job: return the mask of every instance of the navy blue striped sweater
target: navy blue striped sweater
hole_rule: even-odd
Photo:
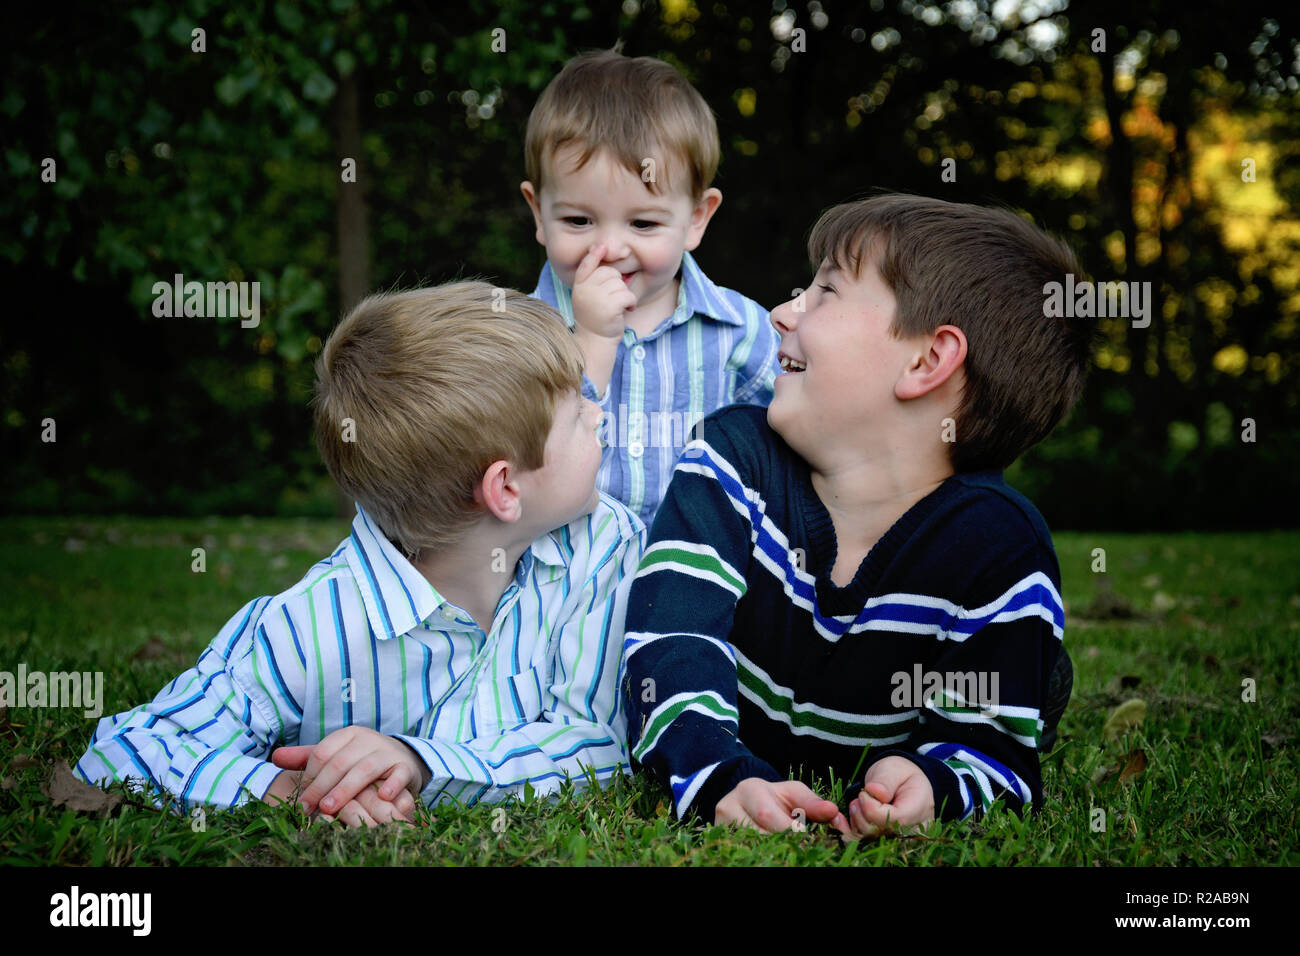
[[[746,777],[828,783],[834,776],[856,793],[867,768],[886,755],[906,755],[927,773],[941,820],[980,814],[999,798],[1016,811],[1042,802],[1038,751],[1046,689],[1064,634],[1058,565],[1047,528],[1035,508],[994,472],[954,475],[903,514],[871,550],[852,581],[841,589],[830,581],[836,546],[833,524],[811,485],[808,465],[767,425],[765,408],[732,405],[708,416],[676,466],[629,597],[624,650],[633,757],[671,788],[679,817],[693,811],[711,821],[716,803]]]

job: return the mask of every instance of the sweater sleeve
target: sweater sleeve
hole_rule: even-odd
[[[728,640],[738,601],[746,594],[752,525],[751,504],[733,462],[737,456],[724,428],[707,421],[701,438],[688,444],[677,464],[630,592],[624,646],[625,678],[633,757],[670,788],[679,819],[693,811],[710,822],[717,802],[743,778],[756,777],[774,781],[785,778],[748,751],[738,738],[738,696],[736,658]]]
[[[927,668],[937,678],[922,690],[917,728],[905,743],[870,753],[863,770],[887,756],[905,756],[924,770],[933,790],[936,819],[980,818],[998,799],[1017,814],[1042,803],[1041,775],[1037,749],[1041,738],[1047,689],[1063,636],[1064,611],[1057,584],[1055,560],[1038,545],[1018,559],[1003,563],[985,578],[993,587],[978,590],[993,599],[973,607],[954,607],[944,623],[937,654]],[[860,777],[846,795],[846,801],[854,798],[864,783]]]

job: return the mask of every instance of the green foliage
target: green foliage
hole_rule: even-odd
[[[1294,28],[1251,3],[1133,5],[1113,0],[1058,11],[1030,26],[985,0],[958,9],[899,0],[862,13],[828,9],[823,22],[797,4],[771,21],[740,4],[643,3],[631,17],[620,5],[502,2],[408,9],[389,0],[134,2],[125,8],[88,5],[73,18],[38,4],[16,8],[5,41],[6,190],[0,197],[0,267],[19,319],[0,328],[0,451],[8,465],[0,490],[9,511],[329,512],[332,492],[308,439],[312,361],[344,305],[339,280],[339,196],[349,187],[364,196],[373,289],[479,275],[530,291],[543,258],[519,192],[524,124],[538,93],[570,55],[623,40],[627,54],[661,56],[684,71],[717,113],[723,153],[718,183],[726,199],[697,255],[713,279],[774,306],[809,278],[802,241],[820,209],[881,187],[1022,208],[1073,243],[1093,275],[1154,283],[1157,311],[1146,331],[1105,322],[1090,389],[1072,419],[1012,472],[1056,526],[1266,526],[1296,519],[1271,507],[1300,461],[1295,254],[1300,232],[1292,212],[1300,173]],[[256,329],[231,318],[155,318],[153,284],[179,274],[200,281],[258,281],[263,309]],[[339,136],[349,83],[359,91],[360,156],[344,157]],[[1240,183],[1239,153],[1247,147],[1259,158],[1259,182]],[[39,442],[41,421],[60,422],[58,449]],[[342,159],[357,160],[357,183],[341,182]],[[1258,423],[1256,443],[1239,440],[1244,418]],[[57,182],[41,182],[45,159],[57,161]],[[944,160],[956,160],[956,181],[942,179]],[[1104,27],[1107,50],[1094,50],[1097,25]],[[780,24],[804,30],[800,44]]]

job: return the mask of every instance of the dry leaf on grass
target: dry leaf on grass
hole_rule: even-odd
[[[1128,754],[1123,768],[1119,774],[1119,783],[1124,784],[1144,772],[1148,765],[1148,759],[1143,749],[1135,749]]]
[[[129,658],[133,661],[164,659],[171,656],[175,653],[156,635],[151,635],[144,644]]]
[[[66,761],[60,760],[55,763],[53,774],[47,783],[42,784],[41,791],[50,798],[55,807],[66,807],[78,812],[108,813],[123,801],[119,795],[108,793],[77,778]]]
[[[1126,732],[1140,728],[1144,723],[1147,713],[1147,703],[1140,698],[1126,701],[1115,708],[1111,713],[1105,723],[1103,733],[1106,740],[1116,740]]]

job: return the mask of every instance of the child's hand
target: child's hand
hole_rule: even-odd
[[[318,814],[317,818],[325,822],[338,820],[350,827],[371,827],[386,823],[412,824],[415,810],[414,799],[407,790],[402,790],[396,801],[389,801],[380,795],[380,784],[372,783],[351,800],[336,815]]]
[[[375,794],[383,800],[392,802],[405,817],[414,811],[414,800],[427,783],[430,774],[421,760],[402,742],[365,727],[349,726],[333,732],[314,746],[284,747],[273,752],[272,761],[283,769],[303,770],[303,779],[309,784],[298,799],[308,813],[319,811],[326,815],[339,815],[359,794],[373,783],[381,782]],[[410,803],[400,799],[404,793],[412,799]]]
[[[624,333],[626,312],[636,307],[637,300],[624,281],[620,272],[614,267],[600,264],[606,249],[604,243],[592,247],[578,266],[575,276],[572,298],[575,323],[582,332],[604,339],[621,339]]]
[[[378,783],[373,783],[352,800],[336,815],[318,814],[317,819],[328,822],[338,819],[351,827],[374,826],[380,823],[397,822],[408,824],[413,820],[415,808],[414,799],[407,790],[402,790],[396,801],[389,801],[380,796]],[[274,781],[262,798],[270,806],[291,802],[301,789],[304,773],[297,770],[284,770]],[[313,747],[279,748],[280,761],[287,763],[299,758],[298,762],[305,764]]]
[[[797,820],[829,823],[843,833],[849,833],[849,825],[834,803],[819,797],[800,781],[771,782],[755,777],[743,780],[716,805],[714,817],[717,824],[738,824],[757,829],[765,833],[780,832],[791,828]]]
[[[291,769],[286,769],[277,776],[262,797],[262,801],[272,806],[290,802],[301,786],[302,773]]]
[[[873,764],[866,774],[864,788],[850,806],[850,818],[853,836],[869,836],[878,834],[885,829],[923,824],[934,820],[934,796],[929,780],[919,766],[907,758],[899,756],[888,756]]]

